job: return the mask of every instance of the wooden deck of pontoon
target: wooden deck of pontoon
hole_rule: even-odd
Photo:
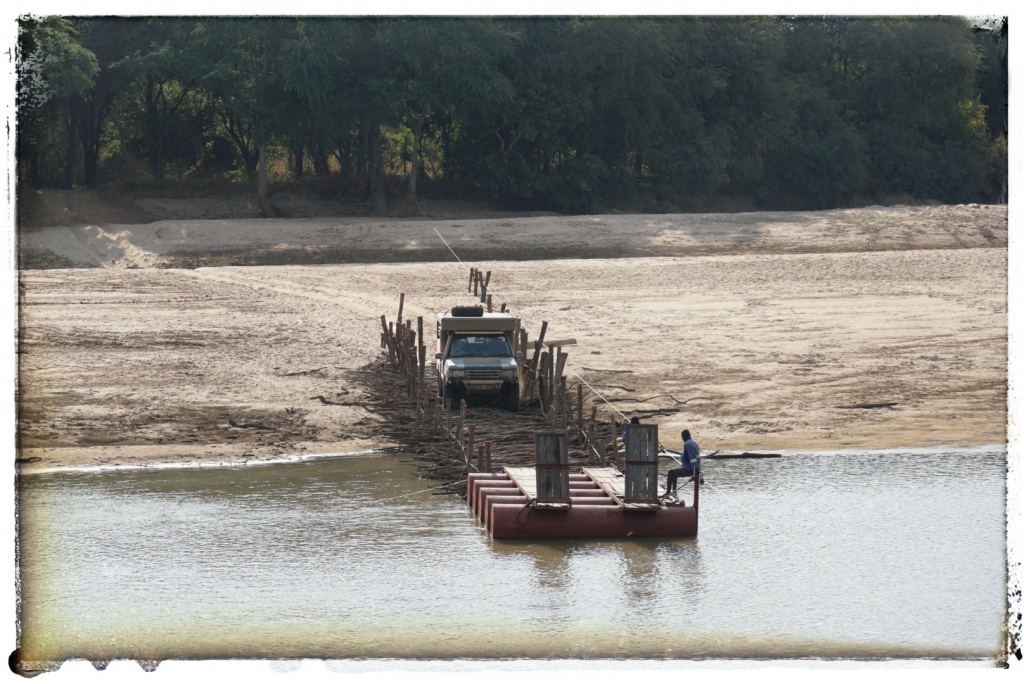
[[[499,473],[474,473],[469,475],[466,500],[494,539],[537,538],[683,537],[691,537],[697,535],[697,498],[699,485],[695,483],[693,505],[688,506],[683,502],[633,502],[627,500],[623,473],[612,467],[583,468],[581,473],[569,474],[569,498],[561,501],[538,501],[536,469],[531,467],[506,467]]]

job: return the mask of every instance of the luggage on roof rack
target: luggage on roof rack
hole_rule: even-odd
[[[456,306],[451,309],[451,315],[455,317],[482,317],[484,314],[484,308],[481,306]]]

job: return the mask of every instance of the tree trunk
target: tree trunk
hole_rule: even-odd
[[[389,213],[384,179],[382,139],[380,125],[373,125],[369,133],[369,148],[370,160],[369,177],[372,208],[375,215],[385,216]]]
[[[148,77],[145,92],[145,108],[146,136],[150,169],[153,180],[161,183],[164,179],[164,169],[159,108],[157,102],[157,85],[153,77]]]
[[[264,142],[260,141],[258,144],[258,169],[257,192],[257,201],[261,216],[265,218],[274,218],[275,214],[268,198],[268,186],[266,168],[266,147]]]
[[[329,175],[330,168],[328,155],[322,146],[316,146],[312,151],[310,155],[314,173],[317,178],[323,178]]]
[[[414,215],[418,207],[417,188],[417,181],[419,170],[422,164],[421,149],[422,131],[425,119],[425,112],[416,120],[414,131],[414,138],[412,154],[412,166],[409,176],[405,210],[406,215],[410,216]]]
[[[305,151],[304,143],[299,142],[292,146],[293,164],[293,177],[300,180],[303,176],[303,171]]]
[[[155,143],[151,141],[149,157],[151,171],[151,175],[154,181],[161,182],[164,180],[164,165],[162,155],[159,148],[159,144]]]
[[[64,189],[72,189],[77,158],[77,138],[76,133],[77,129],[72,118],[65,122],[66,143],[64,171],[62,185]]]

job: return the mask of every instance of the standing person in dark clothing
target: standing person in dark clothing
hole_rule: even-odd
[[[684,429],[681,434],[684,443],[681,455],[681,466],[668,470],[667,477],[666,496],[673,495],[676,491],[678,479],[682,477],[689,477],[696,476],[700,477],[700,447],[692,437],[688,429]]]

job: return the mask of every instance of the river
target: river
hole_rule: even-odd
[[[23,660],[238,658],[914,658],[997,659],[1003,654],[1006,619],[1005,448],[785,455],[782,459],[706,461],[697,539],[504,542],[490,540],[461,499],[429,490],[437,483],[419,479],[408,456],[362,456],[232,468],[151,469],[39,474],[19,478],[21,653]]]

